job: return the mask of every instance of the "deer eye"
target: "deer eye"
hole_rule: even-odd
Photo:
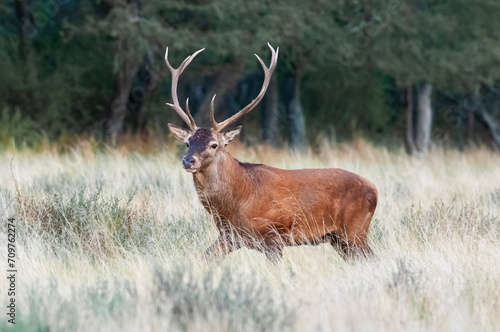
[[[216,149],[218,145],[216,144],[212,144],[211,148],[212,147],[214,149]]]

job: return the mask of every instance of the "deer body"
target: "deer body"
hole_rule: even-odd
[[[201,50],[186,58],[178,69],[171,68],[166,55],[166,62],[172,74],[172,94],[174,103],[169,105],[178,113],[191,130],[188,130],[169,124],[169,129],[179,141],[186,143],[189,149],[183,160],[183,166],[188,172],[192,172],[195,186],[200,200],[205,208],[213,217],[219,231],[219,237],[212,246],[207,249],[205,256],[209,260],[222,254],[227,254],[243,246],[263,251],[270,260],[280,259],[284,247],[305,244],[316,244],[328,242],[334,246],[345,259],[356,254],[369,255],[373,254],[367,242],[368,229],[377,204],[377,189],[371,182],[356,174],[340,169],[317,169],[285,170],[258,164],[241,163],[230,155],[224,148],[240,134],[241,127],[222,133],[223,129],[253,109],[263,97],[276,64],[278,53],[270,46],[272,53],[272,59],[269,69],[257,55],[264,70],[265,77],[263,86],[259,94],[247,107],[223,122],[217,123],[214,118],[214,99],[212,99],[211,116],[212,128],[197,128],[186,101],[186,112],[180,107],[176,91],[178,78],[184,69]]]
[[[193,173],[194,182],[200,200],[207,211],[212,214],[218,227],[221,237],[206,255],[211,257],[245,246],[260,250],[270,250],[274,256],[280,255],[284,246],[330,242],[335,245],[343,257],[348,257],[360,249],[365,254],[372,253],[365,240],[369,225],[377,204],[377,190],[371,182],[353,173],[339,169],[318,169],[284,170],[264,165],[240,163],[226,152],[219,162],[213,163],[205,171]],[[237,240],[232,232],[237,232]]]

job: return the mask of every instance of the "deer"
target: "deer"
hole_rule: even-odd
[[[166,103],[182,118],[189,130],[169,123],[168,128],[177,140],[187,145],[188,150],[182,161],[182,167],[192,174],[197,195],[204,208],[212,215],[219,234],[217,240],[204,252],[204,257],[208,262],[244,247],[261,251],[270,262],[280,262],[285,247],[308,244],[313,245],[330,243],[346,261],[359,257],[372,258],[374,254],[368,243],[368,230],[377,205],[378,191],[374,184],[357,174],[339,168],[287,170],[261,164],[243,163],[231,156],[225,147],[238,137],[242,129],[241,125],[229,130],[224,130],[253,110],[263,98],[277,64],[279,47],[275,50],[268,42],[271,53],[271,61],[269,67],[255,54],[264,72],[264,82],[258,95],[245,107],[222,122],[216,122],[214,115],[215,94],[211,100],[210,117],[211,127],[198,127],[190,111],[188,97],[184,111],[180,105],[177,94],[178,79],[188,65],[204,48],[187,57],[178,68],[173,68],[168,59],[168,46],[165,55],[165,62],[172,76],[171,91],[173,103]]]

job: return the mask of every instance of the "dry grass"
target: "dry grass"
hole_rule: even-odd
[[[316,152],[292,153],[261,146],[254,148],[232,147],[239,160],[265,163],[284,168],[339,167],[361,174],[376,184],[380,193],[379,204],[371,227],[370,242],[380,260],[371,262],[345,263],[330,246],[286,248],[282,263],[270,266],[262,254],[244,249],[208,265],[201,260],[201,253],[217,235],[214,226],[198,201],[190,175],[182,171],[178,152],[172,147],[161,153],[144,155],[122,150],[96,153],[91,144],[80,144],[67,154],[60,155],[53,152],[7,152],[0,155],[0,206],[3,221],[15,214],[17,221],[18,271],[18,323],[8,330],[31,331],[174,331],[179,330],[202,331],[318,330],[361,331],[495,331],[500,324],[500,156],[487,150],[461,152],[437,149],[424,157],[408,157],[402,151],[392,152],[358,141],[353,144],[332,147],[325,143]],[[4,221],[1,229],[0,260],[6,262],[6,230]],[[18,183],[20,195],[18,199],[9,167],[12,156],[12,168]],[[0,277],[0,290],[5,294],[7,280]],[[5,314],[0,326],[6,327]]]

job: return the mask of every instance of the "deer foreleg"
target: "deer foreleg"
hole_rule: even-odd
[[[219,236],[219,237],[205,252],[203,256],[206,261],[210,262],[224,255],[226,255],[240,248],[241,244],[237,241],[232,240],[227,238],[223,236]]]
[[[281,261],[283,253],[283,248],[279,246],[273,246],[265,248],[265,254],[267,259],[270,263],[275,264],[279,263]]]

